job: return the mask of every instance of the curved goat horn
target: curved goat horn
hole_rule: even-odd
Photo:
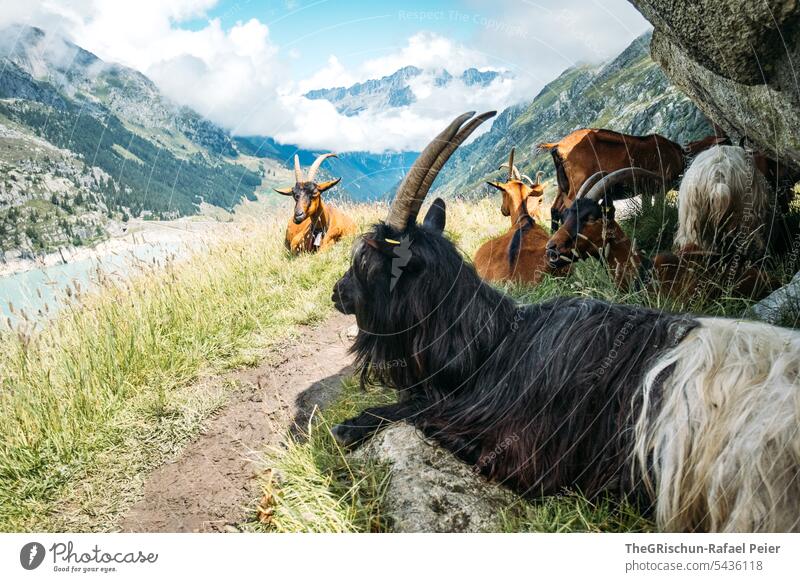
[[[589,189],[593,187],[600,179],[607,175],[607,173],[603,171],[598,171],[585,180],[579,189],[578,193],[576,195],[575,199],[583,198]]]
[[[316,174],[322,163],[326,159],[330,157],[339,157],[334,153],[325,153],[327,154],[322,154],[317,157],[308,171],[306,181],[313,182],[316,176]]]
[[[536,179],[535,181],[536,185],[540,185],[541,184],[541,180],[544,174],[544,172],[540,170],[541,171],[537,171],[536,175]]]
[[[493,111],[480,115],[462,128],[463,124],[475,115],[475,112],[468,112],[458,117],[428,144],[414,163],[398,189],[386,219],[386,224],[398,231],[404,231],[407,225],[415,220],[424,199],[439,171],[455,150],[482,122],[497,114]]]
[[[638,167],[629,167],[614,171],[603,177],[590,188],[584,195],[585,198],[598,201],[602,198],[606,191],[618,184],[628,182],[635,184],[636,178],[643,178],[655,180],[663,180],[662,176],[654,172]]]
[[[520,174],[520,177],[521,181],[527,182],[530,186],[538,185],[538,181],[534,182],[529,176],[524,174]],[[538,179],[538,174],[537,177]]]
[[[300,165],[299,156],[295,153],[294,160],[294,168],[295,178],[296,182],[303,182],[304,180],[302,170]]]
[[[497,111],[491,111],[482,114],[476,117],[463,126],[459,131],[440,153],[436,160],[432,165],[417,191],[417,195],[424,199],[438,174],[438,173],[454,152],[474,131],[480,125],[485,121],[495,115]]]

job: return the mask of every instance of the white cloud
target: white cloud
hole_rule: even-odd
[[[218,0],[138,0],[132,3],[115,0],[33,0],[0,10],[0,23],[27,22],[64,35],[106,60],[119,62],[143,71],[173,100],[192,107],[205,116],[236,133],[270,135],[282,141],[316,149],[377,151],[421,148],[440,127],[461,111],[499,109],[533,96],[547,82],[578,60],[600,61],[615,54],[648,26],[625,0],[609,0],[602,4],[580,0],[547,0],[519,2],[515,0],[464,0],[466,7],[456,16],[477,26],[475,36],[466,44],[425,30],[412,35],[401,48],[348,69],[336,54],[325,55],[326,62],[314,75],[292,83],[291,67],[297,58],[296,49],[281,50],[270,37],[270,28],[255,18],[226,29],[214,18],[197,30],[181,26],[188,19],[202,19]],[[368,111],[354,117],[341,116],[329,102],[303,99],[302,94],[313,88],[341,86],[390,74],[410,64],[426,71],[410,83],[416,100],[411,106],[379,112]],[[433,70],[445,68],[456,77],[469,67],[512,71],[514,79],[498,79],[488,87],[467,87],[456,78],[445,88],[435,86]]]
[[[389,54],[366,61],[353,70],[347,70],[333,54],[329,57],[327,65],[310,77],[299,82],[292,94],[283,97],[283,105],[296,114],[295,126],[276,135],[283,141],[320,149],[386,151],[418,150],[426,145],[432,136],[458,113],[469,110],[484,111],[505,108],[519,98],[514,91],[516,84],[511,78],[498,78],[487,87],[467,86],[457,77],[468,68],[491,68],[483,55],[448,38],[428,32],[420,32],[410,37],[405,46]],[[424,70],[422,74],[410,80],[409,85],[416,101],[409,106],[377,111],[367,110],[356,116],[341,116],[329,102],[322,100],[309,101],[300,96],[311,89],[338,87],[390,75],[405,66],[414,66]],[[436,77],[444,68],[455,77],[446,87],[437,86]],[[488,123],[481,131],[489,129]]]
[[[422,31],[409,38],[407,44],[398,51],[394,53],[366,61],[360,67],[359,75],[362,79],[377,78],[390,74],[403,67],[411,65],[422,69],[445,68],[453,75],[458,75],[468,68],[473,67],[484,67],[487,63],[486,56],[480,52],[471,49],[450,39],[430,32]]]
[[[635,38],[650,28],[650,24],[625,0],[543,0],[481,0],[472,4],[486,10],[488,15],[475,16],[479,24],[474,40],[475,50],[481,50],[491,62],[505,63],[517,74],[521,84],[536,92],[565,69],[581,62],[598,63],[613,57],[620,52]]]
[[[438,88],[410,107],[396,108],[378,112],[367,110],[356,116],[349,117],[339,114],[331,103],[325,100],[309,100],[296,94],[283,96],[282,101],[285,108],[294,112],[295,125],[273,134],[280,142],[301,144],[310,149],[337,151],[370,151],[374,152],[419,150],[454,117],[454,113],[470,110],[485,111],[493,108],[486,104],[487,98],[469,99],[462,97],[465,93]]]
[[[319,70],[310,77],[299,82],[297,88],[299,93],[305,93],[313,89],[337,87],[342,86],[350,86],[358,81],[350,72],[346,71],[344,67],[335,55],[329,55],[326,66]]]
[[[188,19],[202,18],[218,0],[138,0],[132,3],[113,0],[76,1],[70,0],[34,1],[28,11],[3,11],[3,22],[26,22],[66,36],[107,61],[121,63],[139,70],[149,76],[168,97],[181,104],[188,105],[218,124],[235,131],[273,134],[293,119],[283,107],[277,95],[289,76],[269,35],[268,27],[256,19],[240,22],[225,31],[218,19],[210,19],[201,29],[188,29],[180,25]]]

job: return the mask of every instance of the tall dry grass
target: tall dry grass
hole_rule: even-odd
[[[138,491],[146,471],[174,453],[198,431],[206,417],[225,402],[231,387],[201,380],[230,368],[253,363],[269,352],[269,346],[291,334],[296,325],[316,322],[331,312],[330,292],[349,259],[350,243],[346,241],[324,254],[290,257],[283,248],[284,216],[267,218],[242,230],[240,234],[180,262],[170,262],[162,269],[142,269],[122,285],[106,280],[90,293],[76,289],[65,307],[51,322],[35,325],[25,322],[0,334],[0,531],[88,529],[112,529],[115,517]],[[373,220],[375,210],[366,206],[347,209],[362,223]]]

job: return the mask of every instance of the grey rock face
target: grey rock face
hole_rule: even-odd
[[[470,467],[454,458],[449,452],[427,441],[411,426],[400,423],[382,431],[354,454],[362,458],[368,458],[389,465],[391,478],[384,507],[393,521],[393,530],[399,532],[487,532],[500,530],[500,511],[513,504],[516,498],[512,493],[494,484],[489,483],[472,471]]]
[[[653,59],[661,65],[670,79],[690,96],[702,111],[735,139],[745,135],[761,150],[800,169],[800,92],[798,88],[794,63],[800,62],[800,8],[797,0],[767,0],[756,2],[742,2],[738,0],[698,0],[691,2],[675,2],[671,0],[630,0],[655,27],[651,48]]]

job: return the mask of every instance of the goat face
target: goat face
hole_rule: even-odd
[[[546,255],[550,266],[554,268],[563,267],[573,262],[574,259],[580,259],[590,256],[596,256],[603,245],[603,210],[598,202],[588,199],[577,199],[563,214],[563,224],[549,240],[546,247]]]
[[[280,194],[293,197],[295,201],[295,206],[293,218],[295,224],[301,223],[310,216],[316,216],[321,207],[321,194],[336,185],[341,179],[336,179],[327,182],[317,183],[312,181],[296,182],[294,186],[290,188],[275,188],[274,190]]]
[[[505,216],[513,217],[518,216],[522,213],[526,213],[536,220],[542,222],[542,217],[541,210],[544,191],[544,187],[538,184],[530,185],[518,180],[511,180],[505,183],[495,182],[487,182],[487,184],[498,190],[502,193],[502,198],[501,213]]]
[[[436,257],[442,252],[438,247],[447,240],[442,236],[446,218],[444,201],[437,199],[428,212],[420,228],[413,224],[402,233],[393,232],[387,225],[380,224],[354,244],[350,267],[334,286],[332,300],[337,310],[344,314],[355,315],[360,329],[385,333],[391,321],[408,321],[409,312],[405,312],[403,318],[389,312],[402,308],[422,270],[426,271],[425,279],[440,279],[443,262]],[[376,322],[376,317],[384,323]]]

